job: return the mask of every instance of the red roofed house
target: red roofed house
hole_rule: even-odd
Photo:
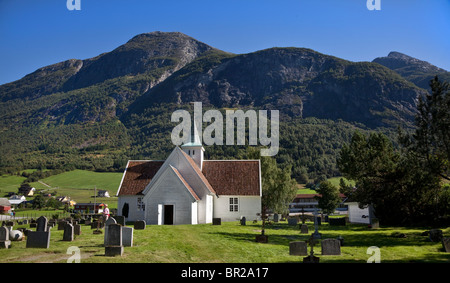
[[[203,160],[205,150],[197,137],[194,141],[175,148],[165,161],[129,161],[125,170],[121,183],[117,192],[118,200],[118,214],[127,217],[127,221],[145,220],[147,224],[193,224],[212,223],[212,218],[221,218],[221,221],[234,221],[244,216],[248,219],[256,219],[256,215],[261,212],[261,173],[259,160]]]

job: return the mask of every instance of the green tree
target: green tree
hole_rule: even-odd
[[[322,210],[325,214],[329,214],[333,213],[338,206],[340,204],[341,200],[338,188],[328,181],[322,181],[319,186],[316,190],[320,196],[318,196],[314,197],[318,200],[318,207],[322,209]]]
[[[46,203],[45,198],[40,194],[39,194],[33,199],[33,203],[32,205],[33,209],[40,209],[44,207]]]
[[[430,81],[431,95],[426,95],[423,97],[419,97],[418,110],[416,117],[416,128],[415,133],[411,136],[402,136],[403,145],[407,147],[416,154],[419,159],[424,163],[424,169],[430,170],[447,180],[450,180],[450,86],[448,82],[440,82],[437,76]]]

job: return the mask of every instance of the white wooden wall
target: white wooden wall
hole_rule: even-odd
[[[261,213],[261,197],[257,196],[224,196],[222,195],[218,197],[220,198],[214,197],[214,205],[213,209],[214,213],[213,218],[221,218],[221,221],[227,222],[232,221],[237,221],[241,216],[245,216],[247,221],[252,221],[261,218],[257,216],[257,213]],[[236,211],[230,212],[229,209],[229,199],[232,197],[237,197],[239,200],[239,211],[235,212]]]

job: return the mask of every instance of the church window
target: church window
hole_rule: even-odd
[[[142,197],[138,197],[137,200],[137,210],[140,211],[145,211],[145,202],[144,204],[143,199]]]
[[[238,198],[230,198],[229,201],[229,211],[232,212],[237,212],[239,211],[239,207]]]

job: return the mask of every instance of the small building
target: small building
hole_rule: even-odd
[[[103,203],[76,203],[74,206],[74,212],[77,213],[82,213],[86,214],[90,213],[92,214],[103,213],[103,208],[104,210],[105,204]]]
[[[348,208],[348,218],[350,223],[370,224],[369,209],[368,205],[360,209],[358,202],[346,202],[345,204]]]
[[[0,214],[2,214],[9,213],[11,210],[11,204],[9,200],[5,198],[0,198]]]
[[[318,194],[297,194],[291,204],[290,202],[289,208],[290,212],[294,213],[303,211],[308,212],[313,212],[316,206],[317,208],[318,206],[318,201],[316,198],[316,196],[320,197],[322,195]],[[346,200],[346,196],[342,194],[339,194],[342,201]],[[336,209],[341,211],[344,207],[343,203]]]
[[[26,202],[26,200],[25,196],[15,195],[14,195],[9,198],[9,200],[10,204],[16,208],[17,208],[18,205],[22,203]]]
[[[28,196],[33,196],[36,189],[34,187],[26,186],[22,186],[18,189],[18,193],[19,195]]]
[[[99,190],[97,193],[97,197],[107,197],[109,198],[110,196],[108,191],[106,190]]]

